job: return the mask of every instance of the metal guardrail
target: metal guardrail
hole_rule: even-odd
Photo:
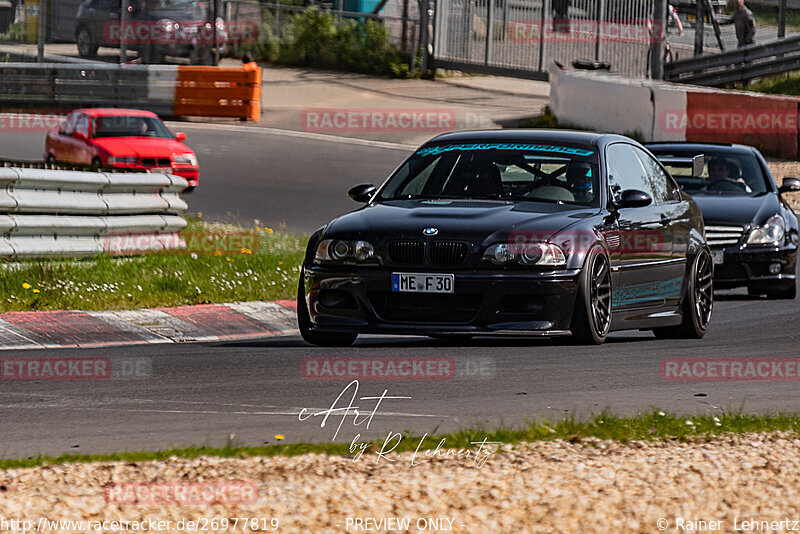
[[[9,258],[93,256],[102,253],[130,254],[155,250],[165,250],[186,247],[178,233],[187,224],[181,215],[189,208],[179,194],[189,185],[182,177],[157,173],[115,173],[9,167],[0,167],[0,257]]]
[[[800,69],[800,36],[797,36],[746,47],[720,53],[700,56],[674,62],[665,66],[665,81],[706,86],[721,86],[728,83],[756,78]]]
[[[132,108],[148,110],[163,116],[215,116],[244,118],[258,121],[260,114],[261,84],[261,70],[257,68],[158,65],[72,64],[56,63],[0,63],[0,106],[20,106],[49,108],[54,111],[88,107]]]

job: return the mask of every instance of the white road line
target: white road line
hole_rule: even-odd
[[[219,124],[175,122],[169,122],[168,125],[172,130],[187,129],[206,129],[221,130],[248,133],[258,133],[272,135],[277,135],[353,145],[408,151],[412,151],[416,150],[417,146],[404,144],[379,141],[317,133],[255,126],[250,127]]]

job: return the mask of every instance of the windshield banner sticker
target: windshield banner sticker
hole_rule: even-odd
[[[595,153],[590,150],[561,146],[557,146],[523,143],[470,143],[468,144],[457,144],[453,145],[424,147],[417,151],[417,156],[437,155],[441,153],[453,151],[490,150],[507,150],[548,152],[581,156],[590,156]]]

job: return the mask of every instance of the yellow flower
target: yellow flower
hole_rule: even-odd
[[[264,227],[264,231],[267,233],[272,233],[274,232],[273,229],[266,227]]]
[[[283,261],[278,261],[278,264],[281,265],[283,264]]]
[[[202,219],[202,212],[200,211],[198,211],[197,216],[198,219]]]
[[[230,262],[232,261],[231,258],[226,256],[226,261]]]
[[[27,289],[26,290],[31,288],[31,286],[28,282],[22,284],[23,289]]]
[[[33,289],[33,293],[37,293],[36,294],[40,293],[40,290],[38,289]]]
[[[242,248],[240,251],[241,254],[252,254],[252,250],[248,248]]]
[[[222,256],[222,252],[220,250],[216,250],[214,253],[215,256]]]
[[[281,440],[285,439],[285,436],[281,434],[277,434],[274,436],[277,440]]]

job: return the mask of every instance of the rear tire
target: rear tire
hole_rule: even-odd
[[[297,301],[297,314],[299,330],[303,339],[307,342],[314,345],[326,347],[344,347],[351,346],[359,335],[355,333],[339,333],[321,332],[312,330],[310,318],[305,298],[304,283],[304,274],[301,270]]]
[[[612,315],[612,295],[610,262],[607,256],[599,246],[595,246],[588,254],[580,278],[577,297],[570,330],[575,340],[582,344],[593,345],[599,345],[604,342],[610,330]]]
[[[652,329],[657,338],[668,339],[699,339],[705,336],[711,318],[713,307],[713,262],[710,254],[706,249],[702,249],[695,257],[692,263],[687,291],[682,306],[683,316],[681,325]]]

